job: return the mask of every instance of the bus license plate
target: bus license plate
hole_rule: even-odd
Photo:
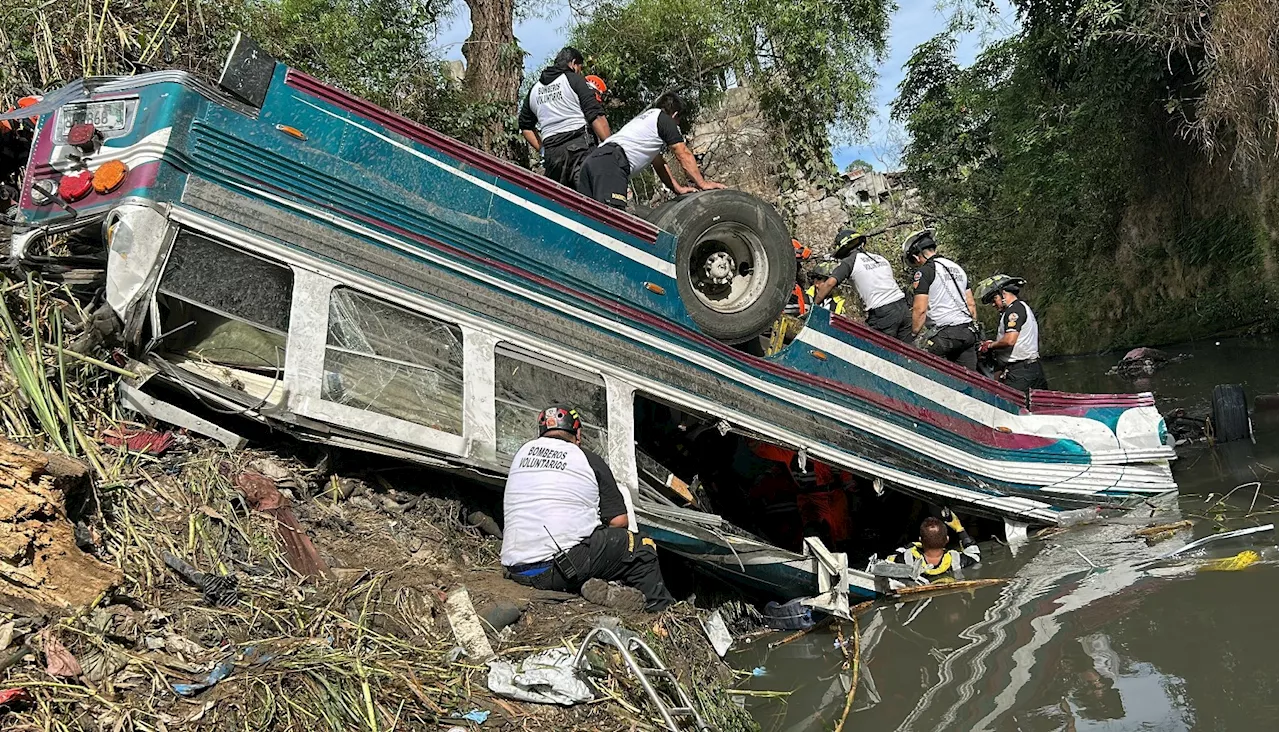
[[[83,123],[92,123],[97,130],[104,132],[123,130],[126,124],[126,104],[124,100],[117,100],[64,106],[60,112],[60,137],[65,138],[72,126]]]

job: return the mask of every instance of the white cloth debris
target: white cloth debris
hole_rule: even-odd
[[[562,648],[556,648],[526,657],[520,662],[518,668],[508,661],[493,661],[489,663],[488,689],[505,697],[527,702],[560,704],[567,706],[592,700],[594,696],[589,686],[578,678],[573,667],[574,656]]]

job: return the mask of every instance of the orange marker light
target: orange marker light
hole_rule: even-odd
[[[645,282],[644,285],[648,290],[656,294],[661,295],[665,295],[665,289],[659,285],[649,282]]]
[[[814,350],[810,352],[812,356],[820,360],[827,360],[827,355],[823,352],[818,350]]]
[[[308,139],[306,135],[298,129],[291,126],[280,124],[274,126],[279,131],[303,141]]]
[[[128,168],[121,160],[111,160],[102,164],[93,175],[93,190],[99,194],[108,194],[119,188],[126,178],[128,173]]]

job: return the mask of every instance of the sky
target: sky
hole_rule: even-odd
[[[876,109],[865,138],[833,148],[834,163],[841,169],[855,159],[865,160],[879,170],[893,170],[899,166],[897,155],[905,135],[889,118],[889,105],[896,96],[898,85],[904,77],[903,67],[917,45],[933,37],[946,27],[949,11],[939,9],[936,0],[899,0],[899,7],[892,17],[886,54],[879,68],[874,98]],[[528,71],[540,66],[563,45],[572,19],[568,9],[549,10],[545,15],[518,22],[515,29],[517,40],[527,52],[525,67]],[[461,46],[470,31],[470,23],[464,8],[440,33],[437,46],[444,57],[461,60]],[[974,31],[962,37],[957,49],[957,61],[963,65],[971,64],[983,44],[984,35]],[[1014,28],[1014,13],[1007,0],[997,0],[1002,16],[984,38],[990,40],[990,34],[1010,34]]]

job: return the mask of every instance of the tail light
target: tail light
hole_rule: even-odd
[[[92,153],[96,150],[102,139],[101,135],[93,124],[88,122],[72,125],[66,134],[66,139],[69,144],[87,153]]]
[[[58,192],[61,198],[68,202],[75,202],[85,197],[93,187],[93,174],[86,170],[76,173],[68,174],[61,179],[58,185]]]
[[[128,173],[128,168],[121,160],[109,160],[101,165],[94,173],[92,179],[92,187],[95,192],[101,195],[110,193],[119,188],[126,178]]]

